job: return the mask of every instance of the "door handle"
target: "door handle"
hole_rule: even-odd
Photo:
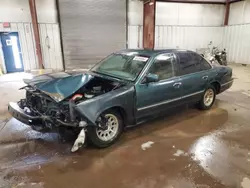
[[[208,78],[208,76],[203,76],[202,79],[207,80]]]
[[[175,84],[174,82],[173,87],[178,88],[183,84],[180,82],[176,83]]]

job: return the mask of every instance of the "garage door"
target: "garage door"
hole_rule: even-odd
[[[73,0],[58,0],[61,27],[64,56],[66,69],[89,68],[94,64],[98,62],[107,55],[115,51],[126,48],[126,0]]]

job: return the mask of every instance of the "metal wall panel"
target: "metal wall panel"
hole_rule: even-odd
[[[90,0],[59,0],[59,7],[61,26],[63,45],[65,64],[66,69],[84,68],[88,68],[109,54],[115,51],[126,48],[126,4],[126,0],[98,0],[94,1]]]
[[[58,24],[39,24],[40,37],[41,43],[42,51],[44,66],[55,70],[62,70],[63,68],[62,57],[61,46],[60,37],[60,33]]]
[[[62,70],[63,68],[61,48],[59,28],[58,24],[39,24],[40,37],[43,57],[43,61],[46,69]],[[19,34],[19,38],[20,42],[23,61],[25,71],[36,69],[38,69],[38,62],[36,53],[35,48],[35,43],[33,31],[31,23],[11,23],[11,27],[9,28],[4,28],[2,27],[3,23],[0,23],[0,32],[18,32]]]
[[[229,25],[243,24],[250,23],[250,1],[248,0],[244,0],[246,1],[241,1],[234,3],[233,2],[230,6]]]
[[[0,13],[0,22],[9,22],[22,23],[31,22],[30,10],[29,5],[29,0],[1,0]],[[36,0],[36,5],[37,13],[38,23],[58,23],[57,18],[56,0]]]
[[[212,41],[214,46],[221,46],[222,44],[223,27],[211,27],[179,26],[156,26],[155,33],[155,47],[156,49],[167,48],[173,48],[188,49],[196,51],[198,49],[202,48],[206,48],[208,43]]]
[[[224,5],[212,4],[201,4],[179,3],[173,3],[161,2],[157,2],[156,5],[156,19],[155,21],[156,25],[176,25],[181,26],[179,25],[186,26],[221,26],[223,25],[225,10],[225,6]]]
[[[129,25],[128,28],[128,48],[133,49],[143,48],[143,26],[141,25],[135,26]]]
[[[250,24],[244,24],[242,25],[238,25],[228,26],[224,27],[223,42],[223,47],[226,48],[228,56],[228,62],[235,63],[250,64],[250,38]]]

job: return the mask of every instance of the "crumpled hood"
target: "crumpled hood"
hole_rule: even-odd
[[[94,76],[90,74],[86,73],[82,73],[72,74],[64,72],[59,73],[47,74],[45,75],[37,76],[31,79],[25,79],[24,81],[27,85],[31,85],[32,86],[53,98],[56,102],[60,102],[74,93],[87,83],[92,79],[94,78]]]

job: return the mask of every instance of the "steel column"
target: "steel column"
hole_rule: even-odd
[[[32,20],[32,24],[34,33],[36,48],[36,53],[38,58],[39,68],[39,69],[43,69],[44,68],[43,64],[41,48],[40,40],[39,29],[38,25],[37,16],[35,0],[29,0],[30,11]]]
[[[143,48],[153,49],[154,48],[155,38],[155,12],[156,2],[155,0],[151,0],[145,3],[144,2],[143,23]]]
[[[228,25],[229,16],[230,12],[230,1],[228,0],[226,0],[226,9],[225,13],[224,24],[225,26]]]

